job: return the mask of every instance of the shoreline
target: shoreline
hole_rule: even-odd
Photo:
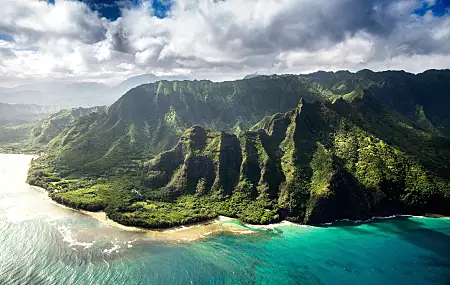
[[[123,231],[141,233],[157,239],[161,241],[176,242],[187,242],[199,240],[209,236],[219,235],[225,233],[240,235],[241,234],[256,234],[265,231],[270,231],[278,227],[290,225],[297,226],[305,226],[285,221],[278,223],[266,225],[254,225],[243,223],[237,219],[224,216],[218,216],[217,218],[197,223],[168,228],[158,229],[150,229],[123,225],[107,217],[104,211],[93,212],[69,207],[52,200],[48,195],[48,191],[40,187],[28,185],[33,189],[41,192],[45,194],[50,203],[62,208],[88,216],[106,226],[112,227]]]
[[[224,216],[219,216],[216,218],[197,223],[192,224],[160,229],[150,229],[123,225],[107,217],[107,215],[104,211],[94,212],[72,208],[59,203],[50,198],[46,189],[28,184],[28,186],[43,193],[51,203],[56,205],[88,216],[104,225],[125,231],[132,232],[142,233],[163,241],[176,241],[180,242],[187,241],[195,241],[210,236],[219,235],[223,233],[235,234],[254,234],[264,232],[270,232],[277,228],[286,226],[305,227],[326,227],[336,225],[340,222],[346,222],[356,224],[361,224],[370,223],[377,220],[393,219],[398,217],[437,218],[443,218],[450,219],[450,217],[437,214],[426,213],[422,216],[418,216],[401,214],[389,216],[375,216],[365,220],[353,220],[347,219],[337,220],[329,223],[325,223],[314,225],[307,225],[291,222],[284,220],[278,223],[263,225],[256,225],[244,223],[238,219]],[[33,158],[37,157],[36,155],[20,154],[18,155],[27,156]]]
[[[124,231],[142,233],[149,236],[166,241],[187,242],[199,240],[209,236],[219,235],[223,233],[236,234],[254,234],[259,232],[254,230],[249,230],[250,226],[242,223],[243,227],[236,222],[240,221],[228,217],[220,216],[214,219],[189,225],[175,227],[163,229],[149,229],[123,225],[107,217],[106,213],[102,211],[98,212],[93,212],[82,210],[75,210],[96,220],[105,225],[117,228]],[[277,227],[283,224],[275,224],[270,227]],[[268,226],[266,230],[270,230]]]
[[[393,219],[401,217],[424,218],[435,218],[446,219],[450,219],[450,216],[448,216],[437,214],[430,213],[426,213],[422,215],[402,214],[397,214],[389,216],[375,216],[365,220],[358,220],[342,219],[327,223],[322,223],[317,226],[322,227],[326,227],[335,225],[338,223],[344,222],[356,224],[367,224],[373,222],[377,220],[386,220]]]
[[[159,241],[168,242],[190,242],[200,240],[210,236],[216,236],[225,233],[237,235],[246,234],[256,234],[264,232],[270,232],[276,228],[288,226],[303,227],[327,227],[335,225],[340,222],[346,222],[356,224],[365,224],[373,222],[377,220],[385,220],[394,219],[400,217],[429,218],[437,218],[450,219],[450,217],[438,214],[426,213],[422,216],[402,214],[387,216],[377,216],[364,220],[351,220],[347,219],[337,220],[333,222],[314,225],[307,225],[295,223],[284,220],[280,222],[266,225],[256,225],[244,223],[234,218],[223,216],[219,216],[216,218],[205,221],[192,224],[160,229],[150,229],[123,225],[107,217],[105,211],[94,212],[72,208],[59,203],[51,199],[48,195],[48,191],[40,187],[29,185],[32,188],[45,194],[49,201],[54,205],[88,216],[106,226],[115,228],[124,231],[144,234]]]
[[[187,242],[200,240],[210,236],[217,236],[226,233],[234,235],[248,234],[269,233],[278,228],[287,226],[302,227],[319,227],[338,226],[338,222],[346,222],[356,224],[361,224],[370,223],[377,220],[393,219],[399,217],[434,218],[441,218],[450,219],[450,217],[431,213],[426,213],[422,216],[406,215],[395,215],[382,217],[377,216],[364,220],[352,220],[346,219],[315,225],[307,225],[290,222],[285,220],[278,223],[263,225],[255,225],[242,222],[237,219],[224,216],[219,216],[216,218],[193,224],[179,226],[170,228],[160,229],[150,229],[123,225],[107,217],[106,213],[102,211],[94,212],[72,208],[59,203],[49,197],[49,192],[44,188],[27,184],[31,188],[43,193],[48,201],[56,206],[88,216],[105,226],[129,232],[141,233],[153,239],[163,242]],[[37,156],[23,154],[18,154],[32,158]]]

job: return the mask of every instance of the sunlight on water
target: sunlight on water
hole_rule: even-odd
[[[225,234],[190,243],[164,243],[155,241],[139,233],[127,232],[105,225],[75,211],[63,208],[51,202],[45,193],[24,183],[30,157],[21,155],[0,155],[0,284],[447,284],[450,279],[450,219],[402,218],[375,221],[368,224],[354,224],[350,223],[320,228],[314,227],[284,226],[274,230],[252,235],[231,235]]]

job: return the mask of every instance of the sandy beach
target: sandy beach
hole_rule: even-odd
[[[295,224],[285,221],[276,224],[264,225],[251,225],[242,223],[235,219],[223,216],[220,216],[215,219],[190,225],[158,230],[126,226],[118,223],[108,218],[105,212],[92,212],[81,210],[78,211],[89,216],[108,226],[115,227],[125,231],[140,232],[150,235],[155,238],[167,241],[187,242],[201,239],[213,235],[217,235],[222,233],[239,234],[252,234],[261,233],[262,230],[267,230],[269,231],[281,226],[291,225],[295,225]]]
[[[34,186],[30,186],[30,187],[47,195],[47,199],[53,204],[59,207],[86,215],[100,222],[104,225],[125,231],[134,232],[139,232],[145,234],[162,241],[179,242],[185,242],[194,241],[213,235],[218,235],[222,233],[237,234],[255,234],[260,233],[265,230],[270,231],[278,227],[291,225],[298,226],[303,226],[286,221],[278,223],[266,225],[255,225],[242,223],[238,219],[222,216],[206,221],[189,225],[163,229],[149,229],[122,225],[107,217],[106,213],[102,211],[96,212],[74,209],[61,204],[54,201],[48,196],[48,192],[42,188]]]

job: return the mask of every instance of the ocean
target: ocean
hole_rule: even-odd
[[[376,219],[369,223],[340,222],[326,227],[312,227],[289,225],[277,227],[273,230],[246,235],[220,234],[192,242],[168,242],[137,232],[131,232],[107,225],[81,213],[55,205],[47,196],[45,192],[25,184],[27,166],[31,158],[24,155],[0,155],[0,284],[224,284],[435,284],[450,284],[450,218],[399,217],[390,219]]]

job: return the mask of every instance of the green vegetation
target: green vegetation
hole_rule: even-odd
[[[55,148],[65,136],[64,132],[70,129],[80,117],[86,116],[94,113],[97,114],[104,112],[106,107],[78,108],[60,111],[50,115],[46,114],[54,108],[31,105],[17,105],[21,107],[11,110],[6,107],[15,105],[4,104],[0,103],[0,109],[9,111],[0,115],[4,120],[0,120],[0,151],[4,152],[19,153],[36,153]]]
[[[49,189],[52,199],[74,208],[105,211],[109,217],[123,224],[156,228],[192,223],[223,215],[240,218],[244,222],[263,224],[285,219],[306,224],[316,224],[342,219],[364,219],[377,215],[438,213],[450,216],[450,144],[447,115],[440,105],[449,98],[436,99],[448,86],[449,71],[431,71],[416,75],[399,72],[374,73],[366,70],[355,74],[347,72],[327,73],[321,72],[305,76],[261,76],[241,81],[214,83],[207,81],[165,81],[144,85],[131,90],[105,111],[93,112],[75,119],[62,130],[50,132],[46,153],[34,161],[29,173],[29,183]],[[39,128],[34,128],[36,138],[45,138]],[[429,83],[434,82],[436,90]]]

